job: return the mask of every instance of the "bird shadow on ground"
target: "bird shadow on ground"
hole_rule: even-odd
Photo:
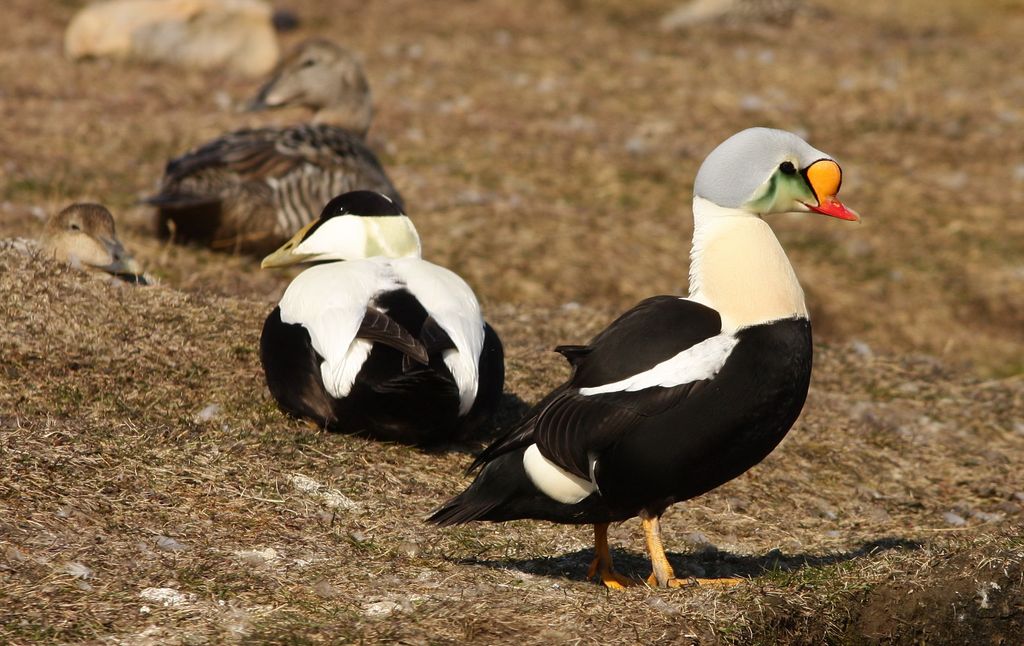
[[[824,567],[870,556],[892,550],[918,550],[923,546],[920,542],[898,537],[884,537],[866,542],[851,550],[825,554],[786,554],[776,549],[761,555],[741,555],[705,546],[692,553],[667,553],[669,560],[678,577],[720,578],[737,577],[754,579],[772,574],[796,572],[803,569]],[[459,564],[514,570],[533,575],[582,581],[593,557],[592,549],[583,549],[559,556],[525,559],[507,559],[495,560],[470,558],[458,560]],[[651,567],[647,555],[630,551],[612,550],[616,570],[625,575],[642,580],[650,574]]]
[[[475,457],[483,448],[508,431],[530,410],[531,406],[517,395],[510,393],[503,393],[500,403],[492,419],[473,432],[470,437],[461,438],[457,441],[430,446],[422,447],[423,451],[427,453],[461,453]]]

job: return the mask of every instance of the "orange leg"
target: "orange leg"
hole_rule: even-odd
[[[608,523],[594,525],[595,541],[595,556],[590,566],[587,577],[588,579],[599,576],[603,584],[609,589],[618,590],[634,584],[634,582],[614,571],[607,538]]]
[[[736,585],[744,581],[738,578],[725,578],[717,579],[695,578],[680,579],[676,578],[673,570],[665,554],[660,535],[660,522],[658,516],[650,519],[644,517],[642,520],[647,546],[651,561],[653,571],[646,581],[650,587],[674,588],[689,585],[719,586],[724,587]]]

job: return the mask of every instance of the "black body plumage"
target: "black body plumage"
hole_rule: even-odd
[[[637,515],[657,516],[673,503],[693,498],[733,479],[764,459],[781,441],[799,415],[806,397],[812,365],[811,327],[808,319],[797,317],[752,326],[736,332],[737,343],[714,378],[668,387],[585,395],[578,390],[614,382],[642,371],[722,331],[718,313],[700,304],[663,295],[648,299],[619,318],[587,345],[560,348],[574,368],[572,377],[538,404],[517,427],[488,447],[470,468],[483,467],[471,487],[436,510],[428,520],[445,526],[476,520],[500,521],[529,518],[576,524],[621,521]],[[530,444],[537,444],[542,454],[567,472],[589,480],[590,458],[597,458],[592,478],[599,489],[576,504],[559,503],[536,488],[524,468],[523,455]]]

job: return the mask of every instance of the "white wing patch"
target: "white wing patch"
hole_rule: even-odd
[[[725,363],[738,341],[737,337],[731,334],[719,334],[698,343],[649,369],[616,382],[594,387],[580,388],[579,393],[585,396],[616,392],[633,392],[654,387],[668,388],[714,377]]]
[[[309,333],[313,347],[322,358],[321,371],[326,391],[335,398],[344,397],[350,392],[353,382],[369,353],[372,344],[355,337],[364,316],[367,305],[375,294],[400,287],[386,267],[372,260],[357,260],[315,266],[305,270],[291,282],[280,302],[282,323],[302,324]]]
[[[559,502],[566,504],[577,504],[598,489],[592,481],[581,478],[568,472],[542,455],[536,444],[531,444],[524,453],[523,458],[524,469],[532,482],[542,493]],[[591,472],[595,469],[592,463]]]
[[[372,348],[372,342],[357,338],[352,341],[343,359],[339,362],[321,362],[321,374],[327,391],[335,398],[345,397],[350,393],[356,377],[367,359]]]
[[[484,334],[483,321],[477,299],[468,284],[454,272],[417,258],[392,259],[391,266],[400,279],[452,340],[457,349],[445,351],[443,359],[454,377],[460,393],[460,415],[466,414],[472,406],[477,393],[479,359],[483,346]]]

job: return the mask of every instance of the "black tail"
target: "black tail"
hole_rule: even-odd
[[[443,526],[462,524],[477,520],[509,520],[502,508],[516,497],[523,485],[527,485],[525,471],[522,465],[522,453],[517,453],[504,456],[487,465],[465,491],[451,499],[432,512],[425,521]]]
[[[622,520],[636,514],[635,510],[625,514],[613,515],[603,498],[597,493],[576,504],[566,504],[558,502],[544,494],[533,485],[523,466],[524,448],[502,455],[487,463],[467,489],[432,512],[425,520],[441,526],[449,526],[475,521],[490,521],[497,522],[529,518],[567,524],[590,524]]]

